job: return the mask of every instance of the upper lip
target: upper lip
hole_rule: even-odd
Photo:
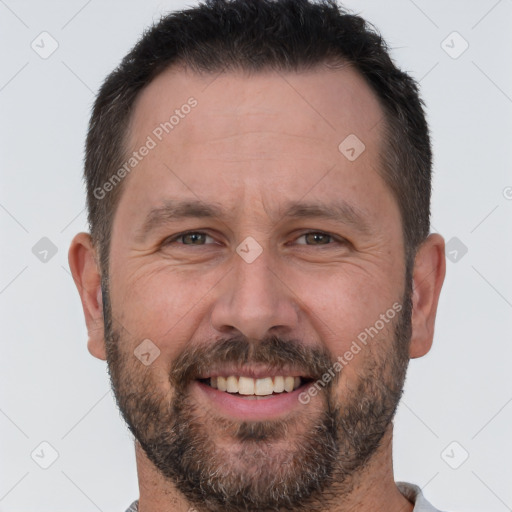
[[[237,366],[234,365],[230,366],[223,366],[213,367],[207,371],[204,372],[196,378],[203,379],[220,376],[224,377],[235,376],[241,376],[256,379],[268,377],[285,376],[285,377],[289,376],[307,378],[311,377],[303,370],[290,367],[270,367],[266,365],[253,365]]]

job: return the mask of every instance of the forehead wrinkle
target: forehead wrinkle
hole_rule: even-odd
[[[214,138],[208,136],[207,140],[204,142],[208,144],[235,139],[241,139],[246,137],[255,136],[254,139],[261,143],[261,138],[271,138],[278,136],[283,138],[298,139],[298,140],[305,139],[309,141],[321,142],[325,142],[325,138],[310,136],[312,135],[306,134],[292,133],[284,131],[274,131],[267,129],[255,130],[257,129],[242,131],[238,129],[233,129],[233,133],[226,134],[222,136]],[[195,141],[199,143],[203,141]]]

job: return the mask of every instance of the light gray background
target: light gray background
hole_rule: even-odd
[[[2,334],[0,364],[0,511],[123,511],[138,494],[132,442],[113,402],[104,363],[92,358],[86,350],[86,333],[79,298],[68,269],[67,250],[73,234],[85,229],[84,188],[81,179],[84,137],[93,96],[104,78],[134,43],[144,28],[164,13],[193,2],[174,1],[32,1],[0,0],[0,28],[2,65],[0,70],[1,156],[0,225],[1,229],[0,296]],[[435,155],[433,225],[448,241],[455,237],[468,248],[456,263],[448,261],[447,277],[441,297],[433,350],[423,359],[411,361],[404,398],[396,419],[395,461],[396,479],[417,483],[438,508],[456,512],[512,510],[512,429],[511,334],[512,328],[512,172],[512,73],[510,68],[512,7],[511,0],[457,1],[395,0],[391,2],[350,0],[345,4],[373,22],[385,36],[399,65],[420,80],[432,133]],[[48,59],[42,59],[30,46],[46,30],[60,45]],[[42,237],[50,238],[58,252],[44,263],[31,250]],[[39,444],[46,440],[59,453],[56,461],[46,470],[34,461],[50,463],[51,450]],[[465,43],[453,31],[457,31],[470,47],[455,59]],[[466,451],[470,457],[457,469],[451,469],[462,461]]]

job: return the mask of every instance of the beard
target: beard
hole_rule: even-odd
[[[243,336],[232,337],[185,348],[171,364],[165,392],[151,366],[145,367],[133,355],[134,340],[114,326],[107,281],[102,285],[108,368],[118,407],[130,430],[152,464],[199,512],[323,511],[351,494],[358,476],[367,467],[392,421],[402,394],[408,364],[412,306],[411,297],[412,279],[408,271],[402,309],[388,328],[362,349],[368,354],[355,382],[346,383],[338,398],[336,384],[343,378],[344,368],[326,385],[309,406],[303,405],[284,419],[259,421],[232,420],[200,408],[190,395],[191,384],[215,363],[234,363],[239,365],[263,363],[272,368],[288,365],[304,369],[304,375],[314,376],[317,382],[337,361],[326,349],[309,347],[299,341],[273,336],[252,342]]]

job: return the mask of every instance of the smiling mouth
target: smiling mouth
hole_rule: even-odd
[[[254,378],[243,376],[230,375],[226,377],[221,376],[198,379],[198,381],[216,390],[234,395],[250,397],[267,396],[275,395],[292,392],[312,380],[306,378],[294,376],[278,376],[272,377]]]

